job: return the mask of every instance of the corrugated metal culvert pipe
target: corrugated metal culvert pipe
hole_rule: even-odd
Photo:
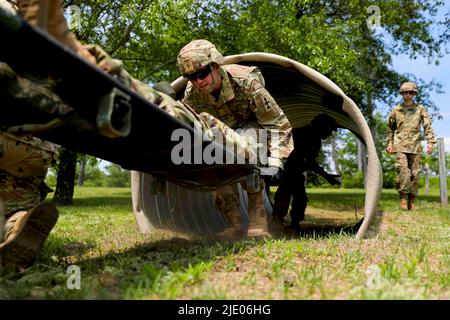
[[[235,63],[256,66],[261,69],[266,82],[265,86],[286,114],[293,127],[301,127],[309,124],[316,115],[325,113],[333,117],[340,127],[350,130],[364,143],[367,149],[368,159],[364,213],[364,220],[356,235],[357,240],[363,238],[365,233],[375,214],[382,187],[382,171],[371,132],[363,115],[357,106],[335,83],[316,71],[298,62],[279,55],[264,53],[250,53],[226,57],[225,64]],[[219,232],[225,228],[225,222],[222,216],[214,206],[212,192],[199,192],[180,187],[172,183],[156,179],[151,175],[138,172],[132,172],[133,208],[139,228],[143,232],[148,232],[155,228],[159,228],[199,234],[210,234]],[[241,211],[244,221],[248,221],[246,206],[247,199],[245,192],[241,190],[240,194],[241,202]],[[186,79],[180,78],[171,84],[177,92],[182,92],[186,85]],[[273,212],[266,193],[264,200],[268,213]]]

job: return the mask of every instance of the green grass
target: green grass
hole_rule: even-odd
[[[33,267],[20,273],[6,274],[0,277],[0,298],[5,299],[395,299],[449,299],[450,285],[449,265],[450,209],[440,208],[438,190],[432,190],[430,195],[418,197],[416,211],[399,211],[398,196],[394,190],[384,190],[379,207],[380,213],[369,232],[369,238],[361,241],[355,240],[353,235],[344,233],[316,234],[295,239],[247,240],[225,244],[165,231],[156,231],[149,235],[141,234],[137,229],[132,211],[130,190],[117,188],[76,188],[73,206],[60,207],[60,218]],[[353,223],[363,216],[364,190],[350,189],[308,189],[309,203],[304,226],[338,225]],[[81,268],[80,289],[69,290],[67,283],[71,281],[67,270],[72,264]]]

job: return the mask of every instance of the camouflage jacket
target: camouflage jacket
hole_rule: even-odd
[[[269,138],[269,165],[274,166],[282,167],[293,147],[291,136],[291,126],[287,118],[282,110],[270,94],[264,87],[264,79],[258,68],[233,64],[221,66],[222,84],[221,92],[217,100],[210,94],[205,94],[201,92],[189,81],[182,101],[193,108],[196,112],[201,113],[205,112],[220,120],[233,129],[237,129],[242,128],[252,122],[257,123],[259,127],[267,130]]]
[[[420,128],[423,126],[426,139],[428,144],[435,144],[437,141],[434,134],[430,117],[424,106],[414,103],[410,106],[406,106],[402,103],[393,108],[388,117],[388,122],[387,145],[393,147],[393,152],[398,152],[420,154],[422,149],[420,141]]]

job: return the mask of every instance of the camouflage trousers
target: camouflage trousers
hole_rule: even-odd
[[[45,179],[48,168],[54,163],[54,153],[53,146],[47,142],[41,140],[26,134],[16,135],[12,135],[4,133],[0,133],[0,198],[3,202],[5,213],[8,217],[18,211],[30,209],[38,204],[43,200],[50,189],[45,183]]]
[[[420,164],[421,154],[416,154],[396,152],[397,159],[396,166],[397,171],[396,184],[396,188],[399,193],[403,193],[410,194],[417,197],[418,192],[419,176],[420,168]]]

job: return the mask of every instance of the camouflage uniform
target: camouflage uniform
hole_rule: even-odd
[[[51,189],[44,183],[48,168],[54,163],[55,145],[41,140],[26,133],[14,134],[0,132],[0,198],[7,220],[5,226],[0,225],[4,232],[0,232],[0,269],[4,268],[8,270],[20,269],[28,267],[33,263],[58,218],[58,211],[54,205],[47,203],[41,203]],[[0,6],[12,14],[19,14],[29,23],[34,26],[39,26],[45,29],[58,40],[67,45],[83,56],[86,51],[81,46],[72,33],[68,32],[60,0],[46,3],[40,0],[26,0],[10,1],[0,0]],[[63,115],[72,110],[65,104],[51,91],[51,82],[44,81],[39,83],[16,74],[8,65],[0,62],[0,72],[2,76],[5,90],[20,103],[31,103],[35,108],[40,108]]]
[[[16,212],[22,210],[27,210],[35,206],[40,203],[51,189],[45,183],[45,178],[49,167],[54,163],[55,145],[25,133],[19,134],[11,134],[4,132],[0,132],[0,199],[3,200],[6,215],[10,216]],[[5,64],[0,62],[0,72],[17,85],[10,86],[10,93],[20,100],[47,106],[52,106],[53,109],[60,107],[58,111],[68,112],[69,107],[63,104],[58,97],[44,86],[33,82],[25,78],[16,75],[14,71]],[[2,0],[1,4],[4,9],[9,3]],[[19,7],[13,7],[9,6],[11,12],[17,11]],[[19,1],[22,4],[26,1]]]
[[[16,212],[23,210],[27,210],[39,204],[51,189],[45,183],[45,178],[49,167],[54,163],[55,147],[53,144],[41,140],[28,134],[10,134],[2,132],[0,136],[0,199],[2,199],[4,204],[6,215],[9,216]]]
[[[426,139],[429,145],[436,144],[436,139],[433,132],[431,120],[428,113],[423,105],[419,105],[415,103],[409,106],[402,103],[393,108],[388,117],[388,124],[387,145],[392,147],[397,156],[396,169],[397,167],[396,189],[401,193],[417,196],[421,154],[422,148],[420,141],[420,127],[423,126]]]
[[[216,125],[219,119],[224,126],[232,130],[245,129],[240,134],[244,136],[253,131],[247,129],[267,129],[268,142],[265,151],[268,157],[268,162],[261,162],[257,164],[282,168],[289,154],[292,150],[291,127],[286,116],[273,98],[264,87],[265,82],[261,73],[257,67],[250,67],[233,64],[229,65],[223,65],[224,60],[213,44],[206,40],[195,40],[182,48],[177,58],[181,74],[187,76],[206,68],[212,68],[213,63],[219,66],[221,81],[220,92],[217,99],[211,94],[198,89],[191,81],[188,84],[182,101],[191,106],[210,125]],[[215,193],[215,203],[218,210],[222,212],[228,221],[230,227],[221,233],[225,237],[232,237],[240,230],[239,197],[236,185],[219,188]],[[262,191],[254,192],[247,191],[249,202],[249,225],[248,236],[258,236],[267,234],[267,225],[265,221],[265,211],[262,201]],[[261,154],[255,144],[254,149],[257,154]],[[254,137],[259,141],[260,136]]]
[[[155,104],[173,117],[178,119],[192,127],[200,129],[204,131],[209,130],[211,139],[221,139],[225,145],[234,146],[240,145],[246,152],[242,155],[247,159],[252,157],[256,158],[256,151],[247,139],[243,138],[219,120],[207,114],[199,114],[187,104],[182,101],[177,101],[164,92],[158,91],[146,84],[134,78],[125,70],[121,61],[116,59],[112,59],[103,49],[96,45],[86,45],[85,47],[93,54],[96,59],[98,67],[112,75],[129,88],[141,95],[147,100]]]
[[[268,148],[269,153],[268,164],[270,166],[283,167],[284,163],[292,150],[291,127],[287,118],[276,102],[264,87],[264,80],[262,75],[258,68],[238,65],[223,65],[220,69],[222,80],[221,92],[217,101],[211,94],[205,94],[200,92],[190,81],[186,89],[185,95],[182,101],[191,106],[198,112],[203,119],[210,123],[211,116],[222,121],[228,127],[232,129],[266,129],[268,132],[269,144]],[[262,165],[267,165],[267,163],[262,163]]]

